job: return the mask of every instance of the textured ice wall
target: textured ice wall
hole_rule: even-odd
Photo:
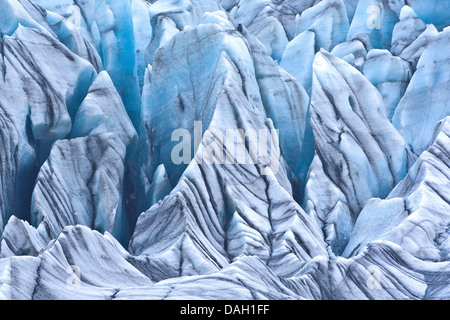
[[[449,1],[371,0],[199,0],[4,0],[0,2],[0,298],[11,299],[450,299],[450,156],[450,62]],[[273,133],[258,146],[267,151],[266,159],[252,146],[251,130]],[[231,143],[220,140],[231,129],[235,134]],[[204,161],[213,149],[213,162]]]

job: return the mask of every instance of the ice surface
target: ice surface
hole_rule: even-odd
[[[364,209],[357,222],[351,239],[345,251],[344,256],[354,255],[363,249],[367,242],[377,239],[382,239],[399,244],[407,251],[418,258],[431,261],[448,261],[448,246],[447,242],[449,235],[448,231],[449,219],[447,212],[449,212],[449,200],[444,191],[449,187],[449,177],[446,169],[449,164],[450,118],[446,118],[443,122],[438,125],[439,129],[435,132],[436,138],[431,147],[421,155],[404,180],[392,191],[387,200],[373,199]]]
[[[144,83],[144,79],[145,71],[147,64],[145,58],[145,53],[148,46],[152,38],[152,27],[151,25],[149,7],[150,9],[149,3],[143,0],[131,0],[131,10],[132,16],[135,41],[136,59],[137,71],[140,87],[142,88]]]
[[[208,138],[203,138],[202,143],[195,153],[195,162],[190,163],[170,195],[140,216],[129,248],[131,253],[147,259],[164,271],[153,274],[160,280],[168,277],[215,273],[242,255],[255,255],[264,261],[278,274],[288,275],[313,256],[326,254],[319,230],[292,198],[287,175],[282,166],[266,177],[261,176],[262,167],[258,165],[231,165],[209,164],[203,161],[202,155],[207,145]],[[220,77],[215,80],[213,88],[220,94],[214,96],[214,109],[198,109],[199,114],[210,113],[208,122],[202,121],[206,129],[224,132],[228,129],[272,128],[271,122],[266,121],[256,79],[246,72],[254,72],[254,67],[249,54],[247,62],[242,55],[237,59],[231,46],[227,53],[214,57],[215,71]],[[187,106],[208,107],[212,102],[201,103],[203,92],[196,93],[196,87],[183,83],[188,89],[182,90],[183,97],[175,91],[176,100],[173,104],[164,103],[164,113],[171,112],[176,113],[187,112]],[[210,35],[214,34],[217,42],[217,27],[203,25],[176,35],[171,41],[180,43],[175,48],[185,51],[184,46],[191,48],[190,41],[198,41],[198,34],[203,34],[201,46],[209,46]],[[260,65],[261,80],[267,70],[278,70],[264,53],[259,52],[254,61]],[[234,43],[248,50],[241,34],[222,32],[224,39],[221,43]],[[158,89],[154,74],[162,68],[167,68],[167,64],[153,65],[151,83],[152,90]],[[178,73],[193,70],[184,65],[186,58],[177,60],[183,62],[178,69]],[[206,74],[203,68],[191,75],[202,79]],[[163,55],[170,55],[163,49],[157,52],[162,56],[158,61],[163,61]],[[197,104],[188,103],[189,99],[195,93]],[[281,74],[279,81],[291,77]],[[237,144],[245,145],[240,137]],[[167,99],[172,93],[161,96]],[[157,128],[163,128],[156,120]],[[179,266],[175,261],[183,261]],[[236,175],[235,169],[242,174]],[[180,102],[185,107],[180,109]],[[283,159],[278,155],[281,164]]]
[[[424,32],[426,28],[426,24],[421,20],[417,16],[413,10],[407,6],[403,6],[400,16],[400,20],[395,26],[393,30],[391,50],[391,54],[398,56],[410,45]]]
[[[349,24],[347,14],[343,0],[325,0],[320,2],[315,6],[304,11],[298,21],[297,28],[297,33],[299,34],[307,30],[314,31],[317,46],[328,51],[332,50],[337,44],[345,41],[348,32]]]
[[[304,88],[308,92],[310,92],[312,84],[312,66],[315,54],[315,34],[311,31],[305,31],[299,35],[287,45],[287,46],[279,66],[293,76]]]
[[[321,259],[312,260],[309,265],[301,271],[302,275],[290,278],[284,283],[295,292],[308,299],[340,299],[345,300],[349,299],[370,300],[405,300],[438,299],[448,296],[448,288],[449,266],[448,262],[442,263],[435,263],[420,260],[411,256],[400,247],[390,242],[375,241],[369,244],[361,254],[351,259],[339,258],[332,262]],[[371,283],[373,274],[379,275],[380,282]]]
[[[410,65],[405,61],[400,58],[392,56],[387,50],[372,49],[367,55],[363,71],[364,75],[378,90],[382,95],[385,106],[388,119],[392,120],[395,111],[400,100],[403,96],[409,83],[412,73]]]
[[[1,254],[2,258],[6,257],[21,256],[36,256],[45,249],[50,239],[46,238],[39,234],[36,228],[29,225],[28,222],[17,219],[15,216],[11,216],[2,235],[1,246]]]
[[[345,61],[360,71],[362,71],[364,66],[367,54],[367,50],[362,42],[358,40],[352,40],[350,41],[344,42],[336,46],[331,52],[335,56]]]
[[[347,199],[338,186],[335,185],[325,173],[323,167],[322,163],[317,153],[311,165],[305,190],[305,196],[303,202],[304,209],[310,217],[316,219],[318,224],[323,230],[326,243],[331,247],[332,251],[336,255],[341,255],[347,244],[354,225],[347,202]]]
[[[318,154],[321,159],[326,173],[330,178],[342,191],[346,197],[354,221],[369,199],[375,197],[385,197],[406,174],[413,161],[413,157],[403,139],[388,120],[382,98],[376,88],[354,68],[342,60],[322,50],[316,56],[314,63],[314,77],[311,106],[311,122],[315,136]]]
[[[319,1],[315,0],[307,0],[303,1],[291,0],[280,1],[276,0],[257,0],[253,1],[241,0],[222,0],[219,1],[225,10],[229,11],[232,17],[239,23],[250,29],[254,21],[257,22],[266,20],[268,18],[272,17],[278,20],[282,25],[285,31],[288,40],[292,40],[295,36],[296,32],[296,19],[305,10],[315,5]]]
[[[422,19],[425,23],[434,24],[438,29],[442,29],[448,26],[448,22],[450,18],[450,4],[448,1],[442,0],[435,1],[430,3],[430,2],[423,0],[416,0],[411,3],[411,6],[415,11],[421,20]]]
[[[45,27],[40,24],[34,19],[32,17],[29,12],[26,11],[22,4],[18,1],[8,0],[4,0],[0,5],[0,35],[2,36],[7,35],[11,36],[19,26],[34,28],[44,32],[46,31]]]
[[[0,41],[2,49],[0,67],[0,108],[2,147],[1,161],[3,168],[0,173],[1,179],[1,226],[5,225],[11,215],[27,219],[29,215],[30,199],[37,171],[36,167],[42,164],[48,156],[51,144],[57,140],[65,138],[71,130],[71,118],[86,94],[96,72],[91,64],[72,53],[63,45],[52,37],[48,32],[19,26],[11,36],[4,36]]]
[[[424,31],[409,45],[400,53],[400,57],[404,60],[409,62],[414,69],[416,68],[419,60],[425,49],[434,41],[435,41],[439,34],[436,28],[432,25],[428,25]]]
[[[151,41],[147,47],[145,55],[146,63],[153,65],[153,60],[156,50],[168,42],[178,31],[182,31],[186,27],[194,27],[201,23],[205,13],[210,12],[214,12],[222,10],[215,0],[206,0],[202,1],[188,0],[176,0],[174,1],[158,1],[149,7],[149,13],[152,32]]]
[[[428,46],[422,54],[417,66],[417,70],[414,74],[405,94],[399,104],[395,112],[393,119],[393,123],[411,147],[412,151],[418,156],[432,143],[433,131],[437,122],[450,114],[449,95],[447,88],[450,82],[450,29],[439,33],[439,34]]]
[[[49,25],[49,29],[53,31],[58,39],[74,53],[91,63],[95,68],[98,73],[103,69],[103,64],[101,59],[93,44],[83,36],[82,31],[72,23],[61,16],[53,12],[47,11],[46,14],[46,18]]]
[[[74,118],[72,129],[70,136],[71,138],[82,137],[92,135],[98,135],[103,133],[112,132],[116,133],[127,148],[136,147],[137,139],[137,133],[128,117],[122,101],[107,72],[103,71],[98,75],[90,88],[86,97],[80,106]]]
[[[363,0],[1,0],[0,9],[0,299],[450,299],[450,196],[450,111],[448,105],[450,22],[448,0]],[[270,132],[255,148],[251,130]],[[231,129],[234,135],[230,141],[221,140]]]
[[[102,232],[109,231],[121,241],[126,241],[127,233],[126,217],[123,210],[122,195],[124,164],[126,149],[124,144],[117,134],[108,132],[102,134],[69,140],[60,140],[53,145],[51,154],[42,167],[37,178],[32,198],[31,219],[34,226],[38,227],[42,235],[54,239],[65,226],[80,224],[85,225]]]
[[[294,198],[299,201],[302,197],[308,169],[313,157],[314,144],[314,140],[309,118],[309,107],[310,99],[305,88],[282,69],[277,66],[264,52],[262,47],[258,43],[250,34],[243,32],[250,45],[250,51],[253,58],[255,70],[255,74],[262,100],[263,106],[268,116],[272,119],[274,127],[279,130],[279,140],[281,151],[286,162],[293,174],[293,188]]]
[[[140,97],[139,82],[137,74],[137,58],[142,63],[142,56],[136,57],[136,41],[145,41],[145,36],[137,32],[135,37],[132,13],[132,4],[128,1],[115,0],[89,1],[58,1],[41,1],[37,2],[49,11],[55,10],[57,14],[67,18],[70,24],[79,29],[81,33],[86,39],[90,40],[101,58],[104,69],[108,72],[123,100],[125,106],[133,123],[138,127],[140,111]],[[145,66],[142,66],[140,70],[142,78]],[[138,47],[142,49],[145,44],[139,43]],[[136,21],[136,28],[139,28],[138,21]],[[146,12],[140,12],[141,16]]]
[[[385,0],[360,0],[358,3],[357,8],[348,33],[347,40],[353,40],[358,39],[363,43],[368,50],[373,49],[390,49],[392,35],[392,31],[395,25],[399,21],[398,14],[391,7],[391,1]]]

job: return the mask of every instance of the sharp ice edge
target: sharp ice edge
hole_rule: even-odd
[[[447,106],[450,68],[449,3],[444,1],[330,0],[254,0],[187,1],[57,0],[4,0],[0,5],[0,136],[2,144],[0,179],[1,258],[0,263],[0,299],[445,299],[450,298],[450,197],[450,110]],[[195,161],[177,166],[171,161],[172,131],[182,128],[193,134],[195,121],[202,121],[202,131],[224,132],[228,129],[279,129],[280,150],[267,146],[280,164],[276,171],[260,165],[214,165],[200,163],[202,152],[212,145],[206,136],[191,153]],[[374,270],[381,272],[376,289],[371,281]],[[245,147],[245,141],[238,138],[234,143]]]

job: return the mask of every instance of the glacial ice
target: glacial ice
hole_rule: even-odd
[[[47,11],[46,14],[47,21],[51,30],[52,30],[60,41],[75,54],[88,61],[94,66],[96,71],[99,72],[103,69],[103,64],[99,55],[95,48],[82,34],[82,32],[71,23],[66,20],[61,16],[55,13]]]
[[[217,103],[217,97],[214,93],[218,92],[224,80],[224,75],[219,63],[226,56],[236,63],[242,77],[247,80],[244,83],[246,95],[253,101],[259,101],[259,107],[262,112],[261,96],[256,81],[252,57],[248,51],[245,39],[234,30],[206,24],[194,29],[190,29],[176,34],[167,45],[158,50],[148,76],[150,83],[144,87],[142,112],[145,134],[151,141],[152,149],[145,152],[155,159],[143,165],[150,166],[147,176],[152,177],[156,167],[163,163],[171,183],[174,187],[188,164],[178,165],[174,164],[171,157],[172,150],[180,141],[171,141],[173,131],[181,128],[193,133],[194,129],[194,121],[202,121],[201,135],[207,129]],[[202,64],[194,63],[201,59]],[[173,83],[167,87],[167,82]],[[195,152],[192,146],[192,155]]]
[[[0,299],[427,299],[450,299],[450,112],[448,100],[450,67],[450,22],[448,1],[370,0],[2,0],[0,10]],[[252,145],[252,130],[271,133],[259,139],[259,150]],[[233,140],[222,140],[231,129]]]
[[[308,299],[335,299],[346,300],[350,299],[369,300],[404,300],[437,299],[448,296],[449,262],[435,263],[417,259],[405,252],[400,246],[388,241],[374,241],[367,245],[366,249],[359,255],[349,259],[344,259],[340,257],[335,260],[317,259],[310,262],[308,266],[302,269],[301,275],[287,279],[285,282],[288,288]],[[379,275],[380,282],[373,281],[373,274]]]
[[[347,245],[350,235],[353,230],[354,224],[346,198],[342,191],[329,178],[324,171],[322,163],[317,153],[311,165],[305,190],[305,196],[303,200],[303,205],[307,214],[314,219],[315,219],[323,231],[325,241],[331,248],[332,252],[337,255],[341,255]]]
[[[446,117],[435,133],[436,137],[433,143],[419,158],[403,181],[401,181],[385,200],[373,199],[364,209],[355,225],[354,232],[345,251],[344,256],[354,255],[363,249],[366,243],[375,239],[380,239],[399,244],[408,252],[420,259],[430,261],[448,261],[449,218],[446,213],[450,210],[447,196],[444,191],[449,184],[449,177],[446,169],[450,163],[449,153],[450,143],[450,118]]]
[[[160,280],[170,277],[215,273],[241,255],[256,255],[266,262],[277,274],[290,275],[308,259],[319,254],[326,254],[325,248],[318,235],[320,231],[306,215],[298,204],[293,200],[286,172],[280,167],[278,173],[274,172],[265,177],[260,175],[263,169],[258,165],[222,165],[203,162],[202,154],[208,145],[208,137],[204,137],[195,154],[195,161],[190,163],[172,193],[140,216],[129,247],[130,252],[134,255],[143,256],[164,271],[152,272]],[[235,65],[230,57],[232,50],[229,55],[221,54],[215,64],[216,73],[220,76],[214,84],[214,90],[220,94],[215,97],[214,109],[198,110],[200,114],[210,112],[208,130],[217,130],[223,132],[228,129],[237,129],[242,125],[243,129],[271,127],[264,117],[263,106],[257,95],[257,80],[246,75],[245,60],[239,59],[241,65]],[[215,39],[220,39],[217,35],[217,28],[210,26],[200,26],[184,32],[174,37],[173,41],[181,41],[177,48],[190,47],[186,40],[197,41],[191,36],[201,33],[208,35],[215,34]],[[173,111],[166,108],[164,112],[180,112],[179,102],[186,106],[193,106],[177,94],[177,103],[172,104]],[[195,93],[196,87],[189,86],[194,92],[182,91],[187,97]],[[200,103],[200,93],[196,100],[199,106],[207,106],[211,102]],[[250,189],[243,181],[252,181]],[[238,135],[239,145],[246,144]],[[194,73],[198,77],[205,77],[203,73]],[[301,232],[302,228],[297,226],[302,225],[307,232]],[[152,74],[156,71],[157,65],[152,68]],[[202,39],[210,41],[209,37],[203,36]],[[234,154],[231,149],[226,154]],[[236,175],[235,169],[242,174]],[[182,261],[179,266],[175,261]],[[219,140],[212,143],[220,144]]]
[[[126,147],[130,148],[135,146],[137,142],[137,133],[127,115],[124,105],[107,72],[103,70],[96,78],[89,90],[85,98],[79,107],[73,121],[72,130],[70,134],[70,138],[83,137],[93,135],[97,135],[109,132],[116,133]]]
[[[241,0],[221,0],[219,1],[225,10],[227,10],[237,23],[241,24],[250,30],[254,21],[256,22],[263,21],[271,17],[276,19],[280,22],[284,29],[288,40],[292,40],[296,34],[296,18],[301,15],[303,11],[315,5],[319,1],[315,0],[307,0],[303,1],[291,0],[280,1],[276,0],[257,0],[253,1]]]
[[[43,163],[48,156],[51,144],[57,140],[65,138],[71,130],[71,118],[86,94],[90,84],[95,75],[95,70],[91,64],[72,53],[63,45],[45,31],[19,26],[10,37],[6,35],[1,39],[0,86],[0,111],[2,127],[2,169],[0,173],[1,179],[1,222],[2,230],[11,215],[15,215],[21,219],[29,216],[31,194],[37,173],[37,167]]]
[[[36,256],[46,248],[49,239],[44,237],[38,232],[36,228],[32,227],[28,222],[21,220],[14,216],[11,216],[2,235],[1,246],[1,257],[4,258],[18,256]]]
[[[0,35],[2,36],[7,35],[11,36],[19,26],[34,28],[41,31],[46,31],[46,28],[39,23],[31,17],[30,13],[26,11],[22,4],[18,1],[9,0],[5,0],[0,3]]]
[[[393,124],[411,147],[412,151],[418,156],[432,143],[433,131],[437,122],[449,114],[449,94],[447,87],[450,82],[450,66],[449,62],[450,56],[450,30],[448,29],[438,34],[423,52],[417,65],[417,69],[413,76],[409,85],[395,112],[393,119]]]
[[[348,16],[348,20],[351,21],[353,20],[354,15],[356,11],[356,10],[359,0],[348,0],[344,1],[344,2],[346,9],[346,11]]]
[[[392,1],[386,0],[359,0],[356,11],[348,32],[347,40],[360,40],[368,50],[375,49],[390,49],[392,35],[392,31],[395,25],[399,20],[398,14],[391,7]]]
[[[442,29],[448,26],[448,22],[450,18],[450,4],[448,1],[442,0],[435,1],[430,3],[430,2],[423,0],[416,0],[411,2],[411,6],[415,11],[418,15],[420,19],[426,23],[435,25],[438,29]]]
[[[363,70],[364,75],[378,90],[382,95],[388,119],[392,120],[395,111],[408,86],[411,76],[411,68],[408,63],[400,58],[392,56],[389,51],[385,50],[373,49],[367,55]]]
[[[164,46],[178,32],[184,30],[185,27],[193,27],[200,24],[205,13],[220,11],[221,9],[215,0],[206,0],[202,1],[188,0],[177,0],[173,1],[158,1],[149,7],[149,13],[152,32],[151,41],[146,50],[145,57],[147,64],[153,65],[153,60],[156,50]]]
[[[424,32],[426,28],[426,24],[421,20],[417,16],[413,10],[408,6],[404,6],[401,11],[400,17],[400,21],[394,26],[392,37],[391,52],[393,55],[400,56],[403,51],[409,46]]]
[[[420,58],[424,51],[439,35],[439,33],[436,28],[432,25],[428,25],[424,31],[409,45],[405,48],[403,50],[399,55],[402,59],[410,63],[413,69],[416,69],[418,63]]]
[[[136,41],[134,34],[131,5],[129,1],[113,0],[91,1],[66,1],[62,6],[57,0],[49,1],[41,1],[38,3],[48,10],[56,9],[56,13],[62,16],[66,16],[74,26],[79,28],[86,39],[91,40],[102,60],[103,67],[109,74],[122,98],[130,118],[135,126],[138,128],[140,112],[140,97],[139,82],[137,74],[136,51]],[[142,48],[142,44],[138,45]]]
[[[303,12],[297,22],[297,35],[307,30],[314,31],[317,46],[328,51],[332,50],[336,45],[345,41],[348,32],[349,24],[347,14],[343,0],[323,0],[314,6],[304,11]]]
[[[138,76],[140,88],[142,88],[144,83],[144,77],[147,64],[145,58],[145,54],[152,37],[152,28],[150,18],[150,4],[143,0],[131,0],[131,11],[132,15],[134,36],[135,40],[136,60],[137,76]]]
[[[316,56],[314,63],[314,78],[311,102],[311,122],[316,142],[316,149],[321,159],[326,173],[335,184],[341,189],[345,196],[354,222],[369,199],[376,197],[385,197],[406,174],[414,158],[403,139],[388,120],[381,95],[365,77],[350,65],[325,51],[321,51]]]
[[[122,203],[124,164],[127,149],[117,133],[106,133],[69,140],[60,140],[53,145],[51,153],[48,159],[41,168],[36,180],[36,184],[33,193],[31,207],[31,220],[43,236],[51,239],[55,238],[66,225],[72,225],[81,224],[103,232],[107,231],[111,233],[121,241],[126,241],[127,235],[127,225]],[[65,172],[73,172],[73,174],[67,177]]]
[[[249,43],[255,69],[255,74],[262,100],[263,106],[267,115],[272,119],[275,129],[283,128],[279,134],[279,141],[281,150],[284,159],[293,175],[292,180],[294,198],[298,200],[302,198],[308,168],[313,158],[314,140],[309,118],[310,109],[309,111],[310,98],[305,88],[294,79],[265,54],[262,46],[256,41],[252,35],[244,32],[246,39]]]
[[[351,40],[353,41],[348,41],[337,45],[331,52],[332,54],[348,63],[360,71],[362,71],[365,63],[367,54],[367,50],[362,42],[358,40]]]
[[[300,34],[288,44],[285,51],[284,51],[282,59],[280,63],[280,67],[294,77],[303,87],[309,94],[312,86],[312,66],[315,54],[315,34],[311,31],[305,31]]]

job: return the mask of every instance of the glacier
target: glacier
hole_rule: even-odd
[[[450,299],[450,1],[440,0],[0,0],[0,299],[7,300],[162,300],[387,300]]]

